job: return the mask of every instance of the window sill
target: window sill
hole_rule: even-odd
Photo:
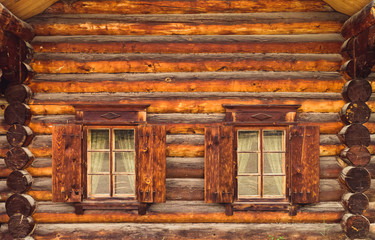
[[[93,200],[89,199],[91,200],[84,200],[83,202],[77,203],[74,204],[76,214],[81,215],[83,214],[85,210],[112,210],[131,211],[138,210],[139,215],[143,215],[145,214],[148,207],[148,204],[141,203],[134,200],[117,200],[119,199],[113,200]]]
[[[278,212],[282,211],[289,212],[291,206],[289,202],[234,202],[236,203],[232,203],[233,209],[235,211],[278,211]]]

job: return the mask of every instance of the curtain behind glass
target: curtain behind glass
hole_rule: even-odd
[[[134,130],[114,130],[115,138],[115,151],[116,149],[115,156],[114,166],[115,178],[115,194],[135,194],[135,151],[134,134]],[[118,175],[115,173],[125,173],[128,175]],[[126,150],[126,152],[117,152],[120,150]]]

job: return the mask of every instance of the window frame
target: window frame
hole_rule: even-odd
[[[235,196],[234,202],[244,203],[245,202],[279,203],[289,203],[289,196],[290,176],[289,167],[290,163],[289,152],[289,145],[287,137],[289,134],[289,128],[287,125],[281,126],[283,125],[263,125],[245,124],[247,125],[235,126],[234,129],[234,154],[233,154],[235,165],[235,180],[234,184],[235,192],[234,190]],[[283,163],[284,177],[285,181],[283,187],[284,195],[281,197],[262,197],[261,190],[258,198],[257,196],[240,197],[238,193],[239,188],[238,183],[238,146],[238,132],[244,130],[253,130],[261,132],[266,129],[273,130],[280,130],[284,131],[283,141],[284,155]],[[262,171],[264,159],[260,160],[257,162],[262,164],[258,168]],[[265,186],[262,184],[263,180],[262,180],[258,185],[258,189]],[[263,175],[262,172],[259,172],[261,179]],[[259,148],[263,147],[262,144],[263,143],[259,142],[260,145]],[[260,150],[260,153],[264,151],[261,148]]]
[[[82,177],[84,190],[83,193],[84,193],[83,198],[86,200],[137,200],[136,188],[137,164],[138,155],[137,152],[137,127],[129,125],[83,125],[83,141],[82,145],[83,161],[83,166]],[[112,178],[116,175],[110,170],[114,167],[113,156],[112,156],[115,152],[113,147],[114,139],[110,139],[109,155],[110,163],[109,175],[110,177],[110,196],[90,196],[89,191],[89,175],[88,171],[89,165],[88,153],[90,152],[88,147],[89,135],[89,129],[108,129],[110,133],[110,137],[114,135],[114,130],[121,129],[132,129],[134,132],[134,174],[135,188],[134,193],[131,197],[130,195],[124,196],[116,196],[114,193],[114,181]]]

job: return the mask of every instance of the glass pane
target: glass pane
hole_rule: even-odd
[[[238,193],[239,197],[248,196],[255,196],[259,195],[258,190],[258,177],[256,176],[238,176]]]
[[[263,131],[264,145],[264,151],[282,151],[283,149],[283,132],[285,131],[277,130],[265,130]]]
[[[91,139],[90,143],[91,148],[89,149],[109,149],[109,130],[107,129],[102,130],[104,129],[97,130],[91,129],[93,130],[90,130],[91,135]]]
[[[109,195],[110,193],[110,189],[109,176],[107,175],[90,175],[89,181],[90,179],[91,181],[91,187],[90,189],[91,195],[95,195],[102,194]]]
[[[256,153],[238,153],[238,172],[239,174],[244,173],[258,173],[258,154]]]
[[[107,152],[90,152],[89,155],[89,173],[110,172],[109,171],[109,153]]]
[[[115,176],[115,191],[114,191],[116,195],[120,194],[133,195],[135,194],[135,176],[133,175],[128,175],[124,176]]]
[[[282,196],[284,195],[283,191],[285,183],[284,182],[284,177],[282,176],[264,176],[264,196]]]
[[[134,149],[135,142],[134,141],[134,130],[130,130],[132,129],[128,130],[114,130],[115,140],[115,149]]]
[[[135,153],[133,152],[116,152],[115,155],[115,162],[114,160],[115,166],[115,172],[121,172],[134,173],[135,171]]]
[[[258,140],[259,132],[257,131],[238,131],[238,151],[258,151]]]
[[[264,153],[264,173],[283,173],[283,153]]]

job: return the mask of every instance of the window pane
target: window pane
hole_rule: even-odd
[[[283,153],[264,153],[264,173],[283,173]]]
[[[89,149],[109,149],[109,130],[107,129],[103,129],[97,130],[91,129],[93,130],[90,130],[91,135],[91,139],[90,143],[91,148]]]
[[[238,153],[238,172],[239,174],[244,173],[258,173],[258,154],[256,153]]]
[[[238,193],[239,197],[244,196],[255,196],[259,195],[258,190],[258,177],[256,176],[238,176]]]
[[[284,195],[283,190],[283,186],[285,185],[283,176],[264,176],[264,196],[282,196]]]
[[[102,194],[108,195],[110,194],[110,190],[109,175],[90,175],[89,181],[90,179],[91,181],[91,187],[90,189],[91,195],[95,195]]]
[[[115,155],[115,162],[114,160],[115,166],[115,172],[121,172],[134,173],[135,171],[135,153],[133,152],[116,152]]]
[[[89,152],[89,173],[110,172],[109,171],[109,153],[107,152]]]
[[[285,131],[277,130],[264,130],[263,134],[264,142],[264,151],[282,151],[283,149],[283,132]]]
[[[115,149],[125,149],[129,150],[130,149],[134,149],[134,144],[135,146],[134,139],[134,130],[114,130],[115,138]]]
[[[238,151],[258,151],[258,140],[259,132],[257,131],[238,131]]]
[[[115,194],[119,194],[134,195],[135,193],[135,176],[133,175],[128,175],[124,176],[115,176]]]

